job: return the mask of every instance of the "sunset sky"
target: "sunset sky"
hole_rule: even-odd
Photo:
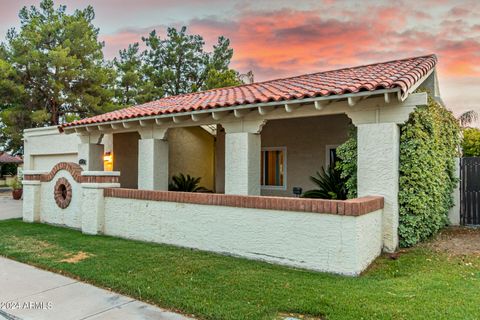
[[[130,43],[141,42],[141,36],[154,29],[163,35],[167,26],[188,26],[191,33],[201,34],[210,47],[220,34],[230,38],[234,52],[232,67],[242,72],[252,70],[257,81],[320,71],[432,53],[437,54],[439,61],[438,69],[442,95],[448,107],[458,113],[469,108],[480,111],[480,1],[413,0],[403,1],[355,1],[304,0],[288,1],[257,0],[253,1],[189,0],[144,0],[126,1],[102,0],[78,1],[62,0],[69,10],[92,5],[96,13],[95,25],[100,28],[101,40],[105,42],[105,56],[111,58]],[[25,5],[38,4],[40,1],[16,1],[0,0],[0,41],[4,40],[7,28],[18,27],[18,11]]]

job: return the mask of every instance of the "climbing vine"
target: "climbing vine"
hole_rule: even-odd
[[[418,108],[411,114],[409,120],[401,127],[400,144],[400,174],[399,189],[400,223],[399,227],[400,245],[404,247],[411,246],[435,234],[447,223],[448,211],[453,205],[452,192],[458,182],[455,176],[455,159],[458,155],[458,146],[460,142],[460,128],[458,122],[450,111],[439,105],[433,98],[429,97],[427,105]]]
[[[352,128],[350,128],[348,140],[337,148],[337,157],[341,160],[337,162],[336,169],[341,172],[341,178],[346,180],[345,184],[347,191],[347,199],[357,198],[357,134],[356,127],[352,126]]]
[[[399,193],[398,197],[399,205],[399,228],[400,246],[405,247],[411,246],[434,235],[447,223],[448,211],[453,205],[452,192],[458,182],[454,175],[455,167],[455,159],[458,155],[458,146],[460,142],[460,128],[452,113],[437,103],[433,98],[429,97],[427,105],[418,107],[411,113],[408,121],[401,126],[400,143]],[[341,161],[338,167],[342,170],[342,174],[347,180],[348,198],[356,196],[357,189],[356,166],[357,159],[356,134],[352,134],[350,138],[338,149],[337,153]]]

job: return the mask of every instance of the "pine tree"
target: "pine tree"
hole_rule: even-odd
[[[105,62],[102,51],[103,44],[98,39],[99,29],[92,24],[95,16],[93,8],[89,6],[82,10],[76,10],[71,14],[67,14],[65,6],[61,5],[56,9],[52,0],[43,0],[38,7],[24,7],[20,12],[20,30],[10,29],[7,34],[6,42],[2,44],[0,51],[0,92],[7,92],[0,95],[0,127],[2,139],[7,149],[18,151],[22,144],[21,138],[23,129],[48,125],[57,125],[72,118],[85,117],[113,110],[116,104],[112,103],[114,72]]]

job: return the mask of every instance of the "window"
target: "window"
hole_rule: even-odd
[[[262,148],[261,157],[261,184],[262,188],[267,189],[286,189],[286,147],[277,147],[275,148]]]
[[[333,165],[339,160],[337,156],[337,150],[336,150],[339,145],[326,145],[326,154],[325,169],[326,169],[331,165]]]

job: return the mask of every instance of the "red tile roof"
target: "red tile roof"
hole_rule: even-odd
[[[437,59],[435,55],[423,56],[336,70],[316,73],[232,87],[222,88],[168,97],[140,105],[130,107],[61,125],[67,127],[135,118],[219,108],[238,105],[243,105],[276,101],[285,101],[299,99],[355,93],[362,91],[373,91],[381,89],[390,89],[399,88],[403,94],[436,65]]]
[[[0,152],[0,164],[8,164],[10,163],[19,164],[23,163],[23,161],[20,157],[16,156],[12,156],[7,153],[4,153]]]

